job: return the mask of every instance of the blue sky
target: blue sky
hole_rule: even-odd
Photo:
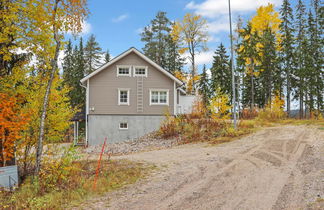
[[[229,32],[228,9],[227,0],[158,0],[116,1],[92,0],[88,0],[89,9],[91,14],[85,23],[82,35],[86,40],[90,34],[94,34],[96,38],[103,50],[109,50],[113,57],[133,46],[141,50],[144,44],[140,41],[140,32],[155,16],[158,11],[163,11],[167,12],[167,17],[171,20],[179,20],[188,12],[199,14],[208,20],[209,24],[208,28],[210,39],[208,43],[209,51],[204,52],[197,56],[197,61],[199,65],[205,64],[210,67],[212,60],[213,52],[222,41],[228,49],[229,47],[229,41],[228,36]],[[243,19],[247,19],[254,15],[257,7],[269,3],[274,3],[277,7],[281,5],[282,0],[232,0],[233,21],[235,21],[239,14]],[[292,5],[296,4],[297,0],[292,0]],[[305,0],[306,4],[311,0]]]

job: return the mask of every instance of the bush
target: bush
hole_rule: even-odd
[[[283,107],[284,107],[285,102],[282,98],[281,100],[277,94],[272,100],[264,109],[260,111],[258,115],[258,119],[262,121],[268,121],[268,122],[280,120],[286,118],[286,114]]]

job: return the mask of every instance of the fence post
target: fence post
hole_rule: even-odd
[[[106,146],[107,137],[105,137],[104,143],[102,147],[102,148],[98,161],[97,170],[96,168],[96,173],[94,181],[93,190],[97,189],[96,188],[96,185],[97,181],[100,168],[100,164],[101,162],[102,156],[104,152],[105,144]]]

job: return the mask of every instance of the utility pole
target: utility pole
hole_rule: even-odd
[[[231,63],[232,81],[232,88],[233,96],[232,100],[233,108],[233,121],[234,129],[238,128],[237,127],[236,116],[236,92],[235,83],[234,66],[234,57],[233,59],[234,53],[233,44],[232,27],[231,9],[231,5],[230,0],[228,0],[229,8],[229,13],[230,31],[230,35],[231,53]]]

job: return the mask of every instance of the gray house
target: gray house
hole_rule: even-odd
[[[188,101],[182,88],[184,83],[155,63],[135,48],[130,48],[81,80],[81,85],[86,88],[86,143],[89,145],[95,145],[102,144],[106,136],[109,142],[116,142],[133,139],[142,136],[159,128],[161,122],[165,117],[166,112],[175,115],[184,111],[180,100]]]

